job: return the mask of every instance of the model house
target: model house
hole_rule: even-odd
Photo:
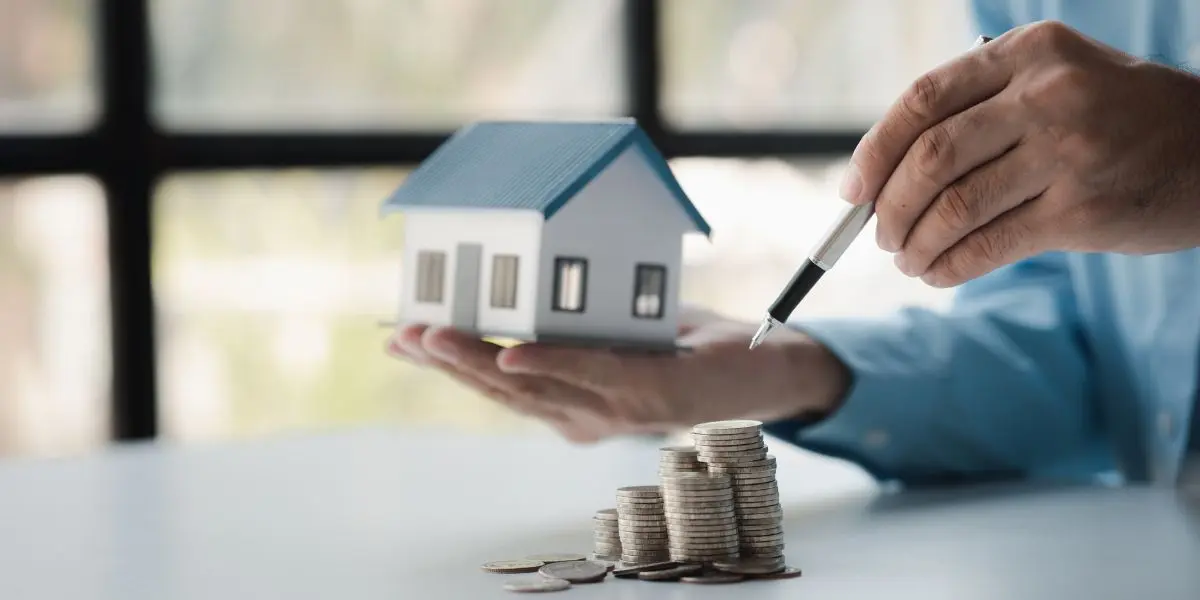
[[[383,205],[384,214],[404,213],[404,246],[400,322],[451,326],[484,336],[543,341],[674,347],[684,234],[696,232],[709,236],[710,228],[676,182],[664,158],[632,119],[594,122],[479,122],[460,129],[422,163]]]

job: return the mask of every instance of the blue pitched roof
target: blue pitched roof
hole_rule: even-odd
[[[607,121],[581,122],[488,121],[471,124],[461,128],[428,157],[385,202],[382,208],[384,214],[412,207],[458,207],[538,210],[548,219],[627,148],[637,146],[644,152],[649,164],[702,233],[710,235],[711,229],[676,181],[665,159],[632,118]]]

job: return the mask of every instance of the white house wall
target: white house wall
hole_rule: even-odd
[[[672,341],[676,335],[683,233],[695,229],[690,218],[648,165],[639,149],[632,147],[621,155],[546,222],[543,226],[536,328],[539,334],[558,336],[582,336],[633,341]],[[584,313],[559,312],[551,310],[555,256],[588,258]],[[633,317],[634,265],[639,262],[664,264],[667,269],[664,315],[661,320],[638,319]]]
[[[407,323],[449,324],[454,297],[456,246],[460,243],[479,243],[482,247],[480,271],[478,328],[481,332],[491,334],[532,334],[535,314],[540,237],[543,219],[541,214],[533,211],[493,209],[411,209],[404,213],[404,248],[401,293],[400,321]],[[445,290],[442,304],[417,303],[415,299],[417,280],[417,253],[423,250],[446,252]],[[519,257],[516,305],[514,309],[491,308],[492,257],[497,254],[511,254]]]

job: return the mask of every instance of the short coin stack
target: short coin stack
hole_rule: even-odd
[[[618,516],[617,510],[613,508],[598,510],[594,516],[594,547],[593,551],[596,558],[603,560],[617,561],[621,554],[621,543],[619,535]]]
[[[699,460],[707,464],[709,474],[728,476],[731,480],[739,541],[741,558],[784,564],[782,518],[782,511],[776,478],[776,462],[774,457],[769,455],[763,439],[761,421],[733,420],[698,424],[691,429]]]
[[[667,522],[664,513],[663,498],[658,486],[631,486],[617,489],[617,504],[619,535],[621,546],[621,562],[635,564],[665,561],[669,558]]]
[[[659,476],[685,472],[707,472],[707,466],[698,460],[698,452],[693,446],[669,446],[660,448]]]
[[[739,541],[731,478],[727,475],[715,475],[702,472],[683,472],[661,475],[661,486],[669,536],[670,559],[677,562],[698,563],[735,560],[738,556]]]

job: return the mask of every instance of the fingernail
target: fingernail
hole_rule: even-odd
[[[901,252],[894,255],[894,263],[898,270],[909,277],[913,276],[909,259],[907,255]]]
[[[947,287],[944,278],[932,271],[925,273],[921,278],[921,280],[928,285],[938,288],[942,288]]]
[[[497,368],[501,371],[507,373],[521,373],[525,371],[518,358],[513,358],[512,354],[507,350],[502,350],[497,356],[496,360]]]
[[[891,241],[893,240],[885,234],[882,229],[876,228],[876,239],[878,247],[885,252],[894,253],[900,249]]]
[[[860,175],[855,165],[850,164],[846,170],[839,188],[839,194],[843,200],[853,203],[857,203],[862,191],[863,183]]]

